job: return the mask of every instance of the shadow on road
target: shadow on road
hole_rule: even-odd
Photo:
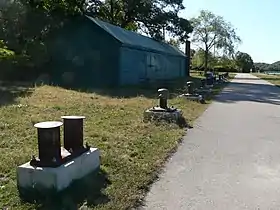
[[[239,82],[235,81],[237,82],[231,82],[231,84],[224,89],[221,93],[215,100],[219,102],[226,103],[232,103],[244,101],[262,103],[277,105],[280,105],[280,91],[279,87],[273,85],[265,84],[245,83]],[[256,80],[255,78],[251,79],[252,78],[247,78],[247,80]],[[238,80],[242,80],[245,78],[235,78]]]

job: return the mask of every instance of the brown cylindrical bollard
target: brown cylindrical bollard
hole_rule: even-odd
[[[62,160],[61,153],[60,131],[60,126],[64,124],[63,123],[58,121],[49,121],[45,122],[41,122],[34,125],[37,129],[38,137],[38,143],[39,157],[40,163],[44,164],[42,165],[50,166],[58,164]]]
[[[85,119],[85,117],[83,116],[62,116],[61,118],[63,119],[64,123],[64,148],[70,152],[73,153],[80,151],[84,148],[83,143],[83,119]]]

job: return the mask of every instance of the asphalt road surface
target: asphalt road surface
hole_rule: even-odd
[[[188,131],[181,146],[166,165],[164,172],[160,176],[160,180],[153,184],[145,200],[144,206],[139,209],[162,210],[177,210],[181,209],[188,210],[241,210],[246,209],[259,210],[280,210],[280,89],[267,82],[249,74],[237,74],[234,80],[229,84],[196,122],[194,128]]]

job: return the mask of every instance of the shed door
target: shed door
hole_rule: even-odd
[[[120,80],[122,85],[131,84],[137,84],[142,81],[146,79],[147,75],[146,74],[146,62],[145,53],[146,52],[133,49],[126,48],[122,48],[121,51],[120,73]]]
[[[165,61],[163,57],[161,55],[153,53],[148,53],[147,56],[147,77],[150,79],[164,79],[166,76],[165,65]]]

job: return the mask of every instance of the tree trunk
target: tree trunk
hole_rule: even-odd
[[[110,0],[110,14],[111,18],[110,16],[111,22],[113,24],[115,24],[114,19],[114,1],[112,0]]]
[[[204,55],[204,73],[206,73],[208,69],[208,53],[209,51],[207,47],[206,47]]]

